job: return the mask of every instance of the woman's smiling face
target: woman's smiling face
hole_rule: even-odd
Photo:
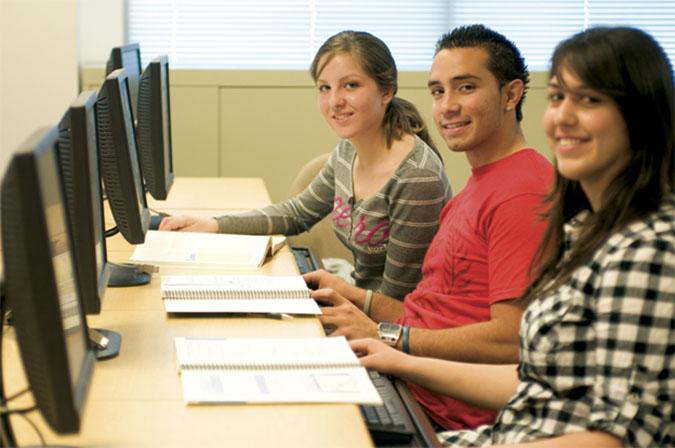
[[[548,105],[543,117],[544,128],[555,157],[558,170],[563,177],[580,182],[595,209],[604,191],[609,184],[627,164],[630,158],[630,143],[626,123],[616,102],[608,96],[588,87],[570,71],[564,67],[560,72],[561,80],[554,76],[550,79],[548,89]]]
[[[323,67],[317,78],[316,85],[319,92],[319,104],[320,110],[325,119],[337,135],[341,138],[353,140],[372,135],[380,135],[382,131],[382,123],[387,106],[393,95],[389,93],[382,93],[375,80],[369,77],[349,53],[341,53],[333,56]]]

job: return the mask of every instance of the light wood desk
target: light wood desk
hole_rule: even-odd
[[[148,203],[149,207],[161,210],[165,207],[173,209],[193,209],[197,210],[230,209],[254,209],[270,204],[270,197],[261,178],[234,178],[186,177],[184,178],[176,178],[166,201],[158,201],[148,195]]]
[[[173,341],[174,336],[314,337],[324,334],[317,318],[294,318],[290,320],[276,320],[267,318],[215,317],[169,317],[165,312],[159,294],[159,275],[154,275],[149,285],[129,288],[108,288],[101,315],[87,316],[90,326],[114,330],[122,335],[121,353],[117,358],[97,363],[88,394],[80,434],[72,436],[57,436],[49,429],[37,411],[28,415],[37,424],[48,443],[98,447],[129,446],[217,446],[324,447],[339,446],[348,447],[373,446],[356,405],[226,405],[188,406],[183,403],[180,379],[175,365]],[[191,189],[203,200],[216,197],[222,209],[232,196],[235,203],[243,195],[238,192],[236,179],[221,179],[228,190],[219,195],[218,180],[177,179],[175,185],[177,200],[183,200],[182,194]],[[13,331],[9,329],[5,334],[3,355],[7,396],[26,386]],[[274,275],[297,274],[297,269],[292,256],[286,248],[269,260],[258,272]],[[11,420],[19,445],[39,444],[39,438],[23,419],[13,416]],[[123,247],[116,243],[116,250],[109,249],[109,259],[122,262],[131,252],[131,246]],[[267,195],[261,181],[253,192],[250,178],[242,181],[249,197]],[[16,405],[29,402],[30,397],[17,400]],[[172,202],[174,190],[171,190],[167,204]]]

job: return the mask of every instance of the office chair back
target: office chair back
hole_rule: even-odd
[[[351,253],[337,238],[332,230],[331,215],[324,218],[307,232],[289,238],[289,244],[293,246],[306,246],[311,248],[318,258],[341,258],[353,263],[353,258]],[[289,197],[294,196],[304,190],[318,174],[330,156],[330,153],[325,153],[314,158],[301,168],[291,185],[289,193]]]

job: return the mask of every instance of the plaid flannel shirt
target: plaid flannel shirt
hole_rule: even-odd
[[[633,223],[610,237],[589,262],[575,271],[570,280],[553,294],[532,303],[522,318],[519,375],[520,383],[515,394],[500,413],[495,423],[470,430],[439,433],[439,439],[446,445],[478,445],[524,442],[584,431],[599,430],[615,435],[627,446],[673,446],[675,442],[674,404],[675,398],[675,195],[663,199],[660,209],[642,221]],[[585,214],[566,225],[566,252],[572,244]]]

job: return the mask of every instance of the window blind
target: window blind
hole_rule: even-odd
[[[675,61],[675,2],[671,0],[636,1],[630,0],[596,0],[552,1],[542,2],[538,0],[500,1],[463,1],[453,1],[453,23],[461,24],[479,22],[500,32],[513,41],[522,52],[531,71],[544,70],[548,69],[549,60],[557,43],[565,38],[590,26],[599,25],[622,25],[638,27],[650,33],[656,38],[667,53],[671,61]]]
[[[595,25],[600,24],[636,26],[648,32],[657,39],[669,56],[671,64],[675,63],[675,2],[671,0],[642,0],[638,2],[623,0],[592,0],[589,5],[589,25]]]
[[[545,70],[554,47],[562,39],[589,26],[601,24],[621,24],[639,27],[653,34],[674,61],[675,53],[675,3],[671,0],[647,0],[638,2],[625,0],[563,0],[542,2],[538,0],[411,0],[407,1],[385,0],[127,0],[128,41],[140,43],[144,65],[158,54],[168,54],[173,68],[248,69],[307,69],[318,47],[331,35],[344,29],[365,30],[381,38],[390,48],[401,70],[427,70],[431,63],[435,43],[439,36],[456,25],[482,23],[504,34],[519,46],[531,71]]]
[[[330,36],[345,29],[369,31],[385,41],[398,61],[411,69],[427,69],[433,56],[433,46],[441,30],[446,29],[448,7],[435,0],[402,1],[378,0],[256,0],[252,1],[212,0],[128,0],[128,17],[129,42],[140,42],[144,64],[158,54],[168,54],[173,67],[240,69],[307,69],[318,48]]]

